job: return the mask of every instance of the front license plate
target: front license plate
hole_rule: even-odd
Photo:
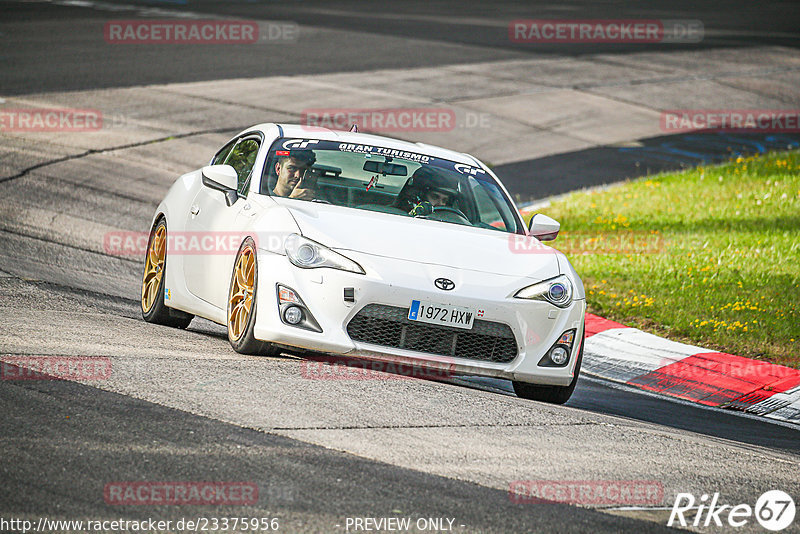
[[[408,317],[409,320],[422,322],[465,329],[471,329],[473,325],[475,314],[470,308],[447,305],[422,301],[413,300],[410,307]]]

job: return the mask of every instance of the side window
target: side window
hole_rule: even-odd
[[[507,223],[512,223],[513,228],[513,216],[509,213],[506,205],[500,196],[500,191],[492,187],[491,189],[482,185],[481,182],[471,180],[471,184],[480,219],[482,223],[504,231],[514,231],[514,229],[508,227]],[[492,198],[493,195],[498,198]]]
[[[213,165],[224,164],[226,158],[230,152],[237,140],[235,139],[229,143],[222,148],[214,157],[211,163]]]
[[[238,177],[238,191],[240,195],[246,195],[249,189],[249,180],[250,174],[254,165],[259,148],[259,141],[254,138],[247,138],[238,142],[231,151],[223,163],[230,165],[236,170]]]

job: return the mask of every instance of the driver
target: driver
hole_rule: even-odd
[[[275,172],[277,176],[277,181],[272,193],[277,196],[306,200],[311,200],[315,199],[316,177],[311,168],[317,159],[313,150],[299,149],[289,151],[289,155],[279,156],[275,164]]]
[[[428,203],[432,208],[443,207],[454,207],[458,193],[458,186],[457,182],[442,175],[430,167],[422,166],[415,171],[398,196],[396,206],[404,211],[411,213],[418,209],[421,204]]]
[[[448,190],[434,189],[433,188],[426,190],[423,194],[423,200],[431,203],[433,207],[443,207],[450,206],[453,202],[454,193],[450,193]]]

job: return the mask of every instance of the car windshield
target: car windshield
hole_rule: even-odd
[[[274,196],[280,196],[408,217],[416,217],[512,233],[523,233],[514,209],[494,179],[480,167],[446,160],[423,154],[370,145],[318,140],[282,138],[271,146],[262,178],[261,192]]]

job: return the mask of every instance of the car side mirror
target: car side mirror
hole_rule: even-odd
[[[560,223],[557,221],[543,214],[536,214],[530,219],[529,226],[529,233],[541,241],[552,241],[556,238],[560,230]]]
[[[211,165],[202,168],[202,184],[212,189],[220,191],[225,195],[227,205],[230,206],[238,200],[238,176],[234,168],[229,165]]]

